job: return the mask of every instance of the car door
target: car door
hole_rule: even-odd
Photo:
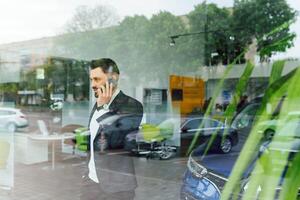
[[[199,126],[201,125],[202,119],[203,118],[197,118],[193,119],[189,119],[184,122],[181,128],[181,131],[180,136],[181,134],[180,143],[180,149],[181,155],[185,155],[187,152],[187,151],[192,143],[193,139],[194,138],[197,131],[200,131],[200,134],[196,141],[196,142],[193,148],[198,146],[201,142],[200,136],[201,134],[201,130],[199,130]]]
[[[194,136],[196,132],[200,130],[199,128],[200,124],[201,126],[202,118],[198,118],[194,119],[188,119],[183,125],[181,129],[181,137],[189,139],[193,139]]]
[[[136,116],[124,115],[125,116],[120,116],[116,118],[110,127],[110,133],[109,137],[110,139],[109,143],[112,148],[122,147],[124,143],[126,135],[130,133],[135,130],[136,130],[136,123],[135,125],[136,120]]]
[[[219,131],[220,127],[220,122],[216,120],[207,118],[205,119],[203,119],[203,125],[204,123],[202,130],[202,135],[205,136],[209,137],[214,134],[215,134]]]

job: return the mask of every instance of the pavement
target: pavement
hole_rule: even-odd
[[[28,165],[14,161],[13,178],[14,186],[11,188],[2,188],[0,179],[0,200],[75,200],[80,199],[80,190],[81,178],[86,166],[86,157],[77,154],[75,155],[62,153],[62,148],[60,144],[56,142],[55,152],[56,156],[55,161],[55,170],[51,169],[51,144],[49,144],[48,151],[48,162],[44,162],[35,164]],[[186,162],[187,158],[176,158],[166,161],[151,159],[148,160],[142,157],[134,157],[135,169],[138,186],[136,189],[136,200],[145,200],[149,199],[154,200],[159,199],[170,200],[179,199],[181,183],[183,174],[186,168]],[[40,110],[23,108],[22,111],[26,115],[29,122],[29,126],[17,131],[25,134],[38,133],[39,129],[36,121],[41,119],[44,121],[49,132],[59,132],[61,127],[61,123],[54,123],[53,120],[56,116],[60,117],[59,113],[51,112],[51,113]]]
[[[57,157],[55,169],[52,171],[51,164],[51,154],[49,151],[49,162],[27,165],[20,163],[15,163],[14,168],[14,187],[9,190],[4,189],[0,189],[0,200],[74,200],[79,199],[81,178],[85,167],[86,158],[78,155],[65,154],[60,152],[60,148],[56,148]],[[149,199],[154,200],[158,199],[171,200],[179,199],[182,176],[186,168],[186,158],[176,158],[166,161],[152,159],[148,160],[141,157],[134,157],[135,168],[138,185],[135,200],[145,200]]]
[[[80,200],[80,190],[81,178],[86,166],[86,157],[82,154],[62,153],[62,148],[59,142],[57,143],[55,150],[56,154],[55,169],[52,169],[51,160],[52,156],[50,151],[51,147],[49,145],[48,159],[50,161],[28,165],[16,162],[14,164],[14,186],[10,190],[2,189],[0,188],[0,200]],[[133,157],[135,166],[135,170],[138,186],[135,191],[136,193],[135,200],[173,200],[180,199],[180,191],[183,175],[186,169],[187,157],[174,157],[169,160],[147,159],[143,157]],[[239,145],[236,146],[231,153],[225,156],[222,154],[213,154],[207,155],[207,159],[212,163],[221,161],[219,159],[233,158],[237,156],[244,141],[242,140]],[[130,156],[123,152],[119,153],[125,156]]]
[[[51,169],[51,147],[49,145],[48,162],[44,162],[30,165],[26,165],[18,162],[14,163],[14,185],[10,190],[0,188],[0,200],[80,200],[80,190],[81,178],[86,165],[86,157],[75,153],[75,155],[63,153],[60,145],[56,145],[55,152],[56,152],[55,169]],[[180,199],[180,191],[183,174],[186,169],[187,157],[177,157],[164,161],[153,159],[148,160],[142,157],[134,157],[135,170],[138,186],[135,191],[136,195],[135,200],[173,200]],[[26,133],[32,133],[38,131],[36,120],[40,119],[44,119],[49,132],[58,132],[61,126],[52,122],[57,113],[53,113],[33,112],[28,110],[23,112],[28,116],[30,126],[20,131]],[[246,138],[241,137],[238,145],[233,150],[232,154],[238,154]],[[220,155],[213,156],[209,159],[219,159]]]

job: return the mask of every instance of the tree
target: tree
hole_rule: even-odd
[[[173,48],[169,46],[169,36],[178,32],[185,32],[184,25],[182,21],[177,17],[168,12],[160,12],[152,17],[150,20],[143,16],[126,17],[115,30],[111,35],[114,37],[113,41],[108,49],[108,53],[116,58],[124,67],[126,74],[136,74],[135,78],[140,78],[148,80],[153,80],[153,77],[165,77],[173,70],[182,67],[181,59],[185,55],[180,53],[180,48]]]
[[[93,8],[85,6],[78,6],[74,15],[69,22],[68,21],[65,27],[65,32],[68,33],[84,32],[94,30],[101,28],[112,26],[117,24],[119,20],[119,18],[114,9],[111,7],[103,5],[98,5],[94,7]]]
[[[296,35],[294,33],[290,33],[289,26],[287,26],[279,31],[267,36],[264,36],[283,24],[295,19],[297,13],[287,4],[286,0],[235,0],[234,5],[232,19],[232,27],[234,31],[237,42],[235,46],[236,49],[247,46],[251,42],[253,37],[258,40],[258,49],[260,56],[261,60],[266,60],[271,57],[274,53],[279,52],[283,52],[287,49],[293,46],[293,41]]]
[[[186,59],[186,55],[184,51],[185,49],[179,44],[174,48],[169,45],[170,41],[169,36],[175,33],[179,33],[186,32],[186,27],[183,21],[177,16],[175,16],[169,12],[164,11],[159,13],[155,15],[150,19],[149,30],[148,29],[150,51],[149,53],[150,63],[149,63],[153,70],[159,78],[161,76],[162,78],[167,76],[171,73],[179,73],[180,70],[186,67],[190,67],[189,63],[185,63]]]
[[[112,7],[102,5],[98,5],[92,8],[85,6],[79,6],[76,11],[74,15],[69,22],[65,24],[64,30],[63,34],[55,38],[55,44],[53,49],[54,55],[65,57],[69,57],[79,59],[89,60],[101,56],[107,56],[107,49],[110,44],[111,46],[111,35],[114,30],[119,18]]]
[[[111,33],[112,43],[108,48],[108,52],[109,56],[115,57],[120,63],[124,68],[125,73],[130,74],[136,74],[143,71],[146,66],[149,49],[149,41],[147,37],[149,30],[148,25],[149,27],[149,20],[144,16],[135,15],[131,17],[125,17],[118,27]]]
[[[231,60],[230,51],[229,53],[231,43],[230,36],[230,21],[231,21],[229,9],[224,8],[220,8],[215,4],[207,4],[203,3],[196,6],[194,10],[188,15],[190,27],[190,32],[202,32],[202,34],[196,35],[191,38],[189,43],[191,47],[190,51],[192,51],[193,57],[199,61],[199,63],[206,65],[217,64],[220,62],[224,64],[228,64]]]

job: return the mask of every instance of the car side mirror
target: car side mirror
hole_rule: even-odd
[[[116,124],[116,127],[120,128],[120,126],[121,128],[123,124],[122,123],[118,121]]]

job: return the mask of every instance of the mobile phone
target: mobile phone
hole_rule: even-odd
[[[115,80],[111,77],[109,78],[108,79],[109,86],[111,83],[114,88],[117,84],[116,80]]]
[[[116,88],[117,82],[113,77],[113,68],[111,65],[108,70],[108,80],[109,86],[111,83],[114,88],[115,86]]]

